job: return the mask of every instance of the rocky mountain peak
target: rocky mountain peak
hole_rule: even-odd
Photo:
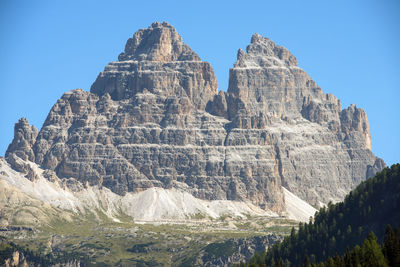
[[[129,60],[144,61],[142,60],[153,61],[167,62],[176,61],[200,61],[200,57],[196,53],[191,50],[189,46],[183,43],[181,37],[177,32],[175,28],[166,22],[161,23],[159,22],[154,22],[151,26],[146,29],[142,29],[138,31],[127,41],[124,52],[118,56],[119,61],[125,61]]]
[[[297,66],[297,61],[296,57],[291,54],[287,49],[283,47],[278,45],[274,42],[268,38],[264,37],[256,33],[252,36],[250,45],[248,45],[246,49],[246,53],[240,49],[238,53],[237,61],[234,66],[237,67],[249,68],[253,67],[257,68],[258,67],[290,67]]]
[[[119,61],[115,62],[110,62],[99,75],[93,84],[90,91],[95,94],[101,96],[108,94],[114,100],[132,99],[140,93],[147,92],[158,96],[162,98],[169,97],[181,97],[190,99],[190,104],[194,107],[200,109],[204,109],[207,103],[214,95],[218,93],[218,85],[217,80],[211,65],[207,62],[201,61],[199,56],[183,43],[181,37],[172,26],[165,22],[163,23],[156,22],[146,29],[142,29],[136,32],[133,37],[128,40],[125,48],[125,52],[119,55]]]

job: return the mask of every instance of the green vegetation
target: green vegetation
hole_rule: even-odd
[[[350,261],[363,265],[367,260],[379,264],[385,262],[390,266],[397,262],[397,256],[389,256],[398,253],[398,231],[386,231],[386,238],[381,248],[385,234],[383,225],[390,224],[397,228],[400,223],[400,165],[396,164],[361,184],[347,196],[344,202],[322,208],[316,215],[313,222],[298,224],[283,218],[250,217],[246,218],[236,218],[225,216],[214,220],[195,214],[184,223],[168,221],[164,223],[136,223],[126,214],[121,213],[116,223],[99,210],[88,211],[82,214],[63,213],[64,216],[55,216],[55,210],[45,214],[47,219],[41,226],[18,224],[22,230],[13,230],[0,232],[0,265],[16,251],[23,253],[26,259],[40,266],[77,260],[84,266],[94,265],[99,266],[191,266],[199,263],[199,258],[210,259],[232,255],[237,249],[232,239],[262,236],[271,233],[288,236],[284,241],[274,246],[266,253],[256,254],[248,265],[273,266],[329,266],[340,265],[344,262],[346,267]],[[373,231],[378,237],[368,234]],[[368,260],[366,255],[372,255]]]
[[[295,266],[304,264],[306,265],[329,260],[326,266],[334,266],[329,264],[333,261],[339,260],[340,257],[334,255],[342,255],[346,252],[346,248],[351,247],[367,242],[365,246],[376,246],[372,237],[367,235],[371,232],[375,232],[378,236],[376,242],[383,240],[385,225],[390,224],[397,228],[400,224],[400,164],[395,164],[390,169],[386,168],[374,177],[362,183],[345,198],[344,202],[334,204],[329,204],[327,208],[322,208],[315,216],[314,220],[304,224],[300,223],[298,231],[293,228],[290,235],[284,239],[281,243],[276,244],[269,249],[267,253],[259,254],[253,257],[250,265],[270,266],[289,265]],[[335,256],[337,260],[330,258]]]
[[[234,243],[231,241],[229,240],[224,242],[218,243],[214,243],[210,244],[205,247],[205,252],[210,255],[212,255],[217,258],[226,255],[232,255],[235,251]]]
[[[17,246],[19,252],[32,251],[38,259],[50,259],[55,262],[64,258],[69,260],[74,259],[81,261],[81,266],[93,265],[100,266],[191,266],[197,261],[199,255],[211,258],[223,255],[229,256],[235,251],[233,245],[226,247],[227,239],[250,238],[256,236],[263,236],[274,227],[273,233],[280,235],[288,232],[292,226],[297,226],[296,222],[280,218],[253,217],[245,218],[229,218],[209,220],[197,216],[198,219],[188,219],[185,223],[179,222],[151,223],[136,223],[128,216],[122,213],[118,218],[121,222],[116,222],[107,217],[101,211],[95,210],[78,215],[70,214],[67,219],[61,217],[49,216],[48,222],[39,227],[30,227],[34,230],[8,231],[0,232],[0,237],[4,236],[4,249],[0,250],[7,252],[0,263],[11,256],[10,251],[6,249],[11,243]],[[86,258],[90,258],[90,262],[84,262]]]
[[[329,257],[325,262],[317,263],[311,263],[310,257],[307,254],[304,258],[303,264],[299,264],[298,266],[309,267],[348,267],[371,266],[387,267],[391,266],[395,267],[400,266],[400,230],[396,229],[394,232],[389,224],[386,229],[385,239],[382,245],[379,245],[378,240],[374,233],[370,232],[366,239],[363,242],[361,247],[357,245],[350,251],[348,247],[342,257],[337,254],[333,257]],[[244,267],[249,266],[267,266],[264,260],[265,258],[265,254],[258,254],[253,257],[249,263],[239,265]],[[287,260],[280,259],[272,262],[271,266],[290,266],[290,264]]]
[[[336,266],[341,267],[350,266],[348,267],[357,266],[400,266],[400,230],[396,229],[394,232],[389,224],[386,229],[385,238],[384,242],[381,247],[378,243],[377,237],[371,232],[364,241],[361,247],[357,245],[351,252],[348,248],[344,255],[340,257],[336,255],[333,258],[329,256],[328,260],[323,263],[315,264],[319,267]],[[305,267],[311,266],[311,264],[304,263]]]
[[[51,253],[45,254],[38,252],[33,251],[24,247],[18,245],[12,242],[7,242],[3,237],[0,241],[0,262],[2,266],[6,260],[11,258],[15,252],[22,253],[29,264],[35,266],[48,266],[60,263],[68,263],[73,262],[78,260],[81,264],[81,266],[86,266],[90,264],[89,258],[75,253],[67,253],[64,251],[59,251]]]

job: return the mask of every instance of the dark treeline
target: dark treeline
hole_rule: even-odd
[[[300,223],[298,231],[293,228],[290,235],[281,242],[274,245],[265,253],[255,255],[250,262],[260,266],[280,266],[276,263],[281,263],[285,266],[300,266],[304,265],[305,258],[310,264],[321,262],[325,262],[328,258],[337,255],[344,255],[347,248],[353,248],[357,245],[361,245],[367,237],[370,232],[376,233],[377,238],[377,242],[382,242],[385,234],[385,226],[389,224],[395,227],[400,227],[400,164],[395,164],[390,168],[386,168],[381,172],[366,181],[362,182],[358,187],[347,195],[344,201],[336,204],[329,204],[327,208],[323,208],[314,216],[314,220],[307,223]]]
[[[393,231],[391,226],[389,224],[386,229],[385,239],[382,245],[379,245],[378,240],[374,233],[371,231],[361,246],[357,245],[351,250],[348,247],[342,256],[336,255],[328,258],[325,262],[315,263],[311,263],[310,258],[307,254],[304,258],[303,263],[296,266],[309,267],[356,267],[365,266],[396,267],[400,266],[400,228]],[[273,260],[273,262],[268,265],[265,262],[265,253],[263,254],[257,254],[251,259],[249,263],[238,265],[245,267],[260,266],[275,266],[279,267],[290,266],[288,261],[281,259]]]
[[[400,229],[392,230],[391,226],[387,226],[384,242],[381,247],[378,243],[377,237],[371,232],[364,241],[361,247],[357,245],[351,252],[348,248],[344,255],[340,257],[337,255],[328,258],[328,260],[322,263],[311,265],[308,257],[305,258],[304,267],[309,267],[313,266],[320,267],[329,267],[333,266],[342,267],[374,266],[379,266],[383,267],[388,266],[394,266],[392,267],[400,266]]]

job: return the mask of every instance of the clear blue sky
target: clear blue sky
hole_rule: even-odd
[[[87,90],[107,63],[115,60],[124,47],[126,41],[138,29],[148,27],[153,21],[167,21],[177,28],[183,39],[203,59],[211,63],[217,75],[220,90],[226,90],[229,70],[236,58],[237,49],[247,47],[253,33],[257,32],[288,48],[297,58],[301,67],[321,86],[325,93],[333,93],[341,100],[343,108],[353,103],[367,111],[372,137],[372,150],[378,156],[383,158],[389,165],[400,161],[400,1],[393,0],[359,1],[181,1],[30,1],[1,0],[0,5],[0,113],[0,155],[4,155],[5,151],[13,136],[13,125],[21,117],[27,117],[30,122],[40,129],[51,107],[64,92],[78,87]]]

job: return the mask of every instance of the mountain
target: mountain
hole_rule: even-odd
[[[156,265],[227,265],[247,259],[256,250],[265,250],[290,232],[291,227],[299,221],[308,221],[319,206],[342,200],[351,189],[385,167],[385,163],[371,153],[371,140],[366,112],[354,105],[342,110],[340,102],[334,95],[324,93],[305,71],[298,67],[296,58],[285,48],[255,33],[245,52],[240,49],[230,74],[228,91],[219,91],[217,80],[211,65],[203,60],[185,43],[172,25],[156,22],[146,29],[139,30],[127,42],[117,61],[108,64],[88,91],[78,89],[67,92],[53,105],[40,131],[30,124],[26,118],[21,118],[15,125],[13,139],[0,163],[0,237],[4,237],[0,250],[6,253],[2,260],[12,263],[14,258],[20,261],[48,261],[52,263],[83,264],[90,258],[91,263],[109,266]]]
[[[146,29],[139,30],[127,41],[124,52],[119,55],[118,61],[109,63],[96,79],[89,92],[79,89],[66,92],[51,109],[40,131],[23,119],[16,123],[14,139],[6,151],[6,159],[12,168],[33,182],[41,176],[76,194],[93,189],[115,208],[105,205],[105,213],[110,214],[122,206],[126,213],[129,200],[143,197],[141,209],[149,203],[175,203],[177,212],[172,212],[172,217],[184,209],[186,198],[199,203],[219,202],[222,210],[229,205],[240,205],[261,213],[266,211],[287,215],[290,194],[315,206],[342,200],[348,192],[361,182],[383,168],[386,164],[371,153],[371,140],[366,112],[354,105],[342,110],[340,102],[335,96],[323,93],[321,89],[297,64],[297,60],[287,49],[255,33],[245,52],[239,49],[234,67],[230,70],[228,91],[219,91],[216,77],[210,64],[204,61],[182,41],[181,37],[170,24],[156,22]],[[183,217],[203,211],[196,203]],[[309,206],[309,212],[299,216],[304,220],[315,211]],[[43,202],[52,203],[44,197]],[[60,203],[60,207],[70,206]]]
[[[357,245],[361,245],[364,239],[372,240],[368,233],[373,232],[377,235],[378,239],[382,242],[384,238],[386,225],[391,225],[395,228],[400,227],[400,164],[394,164],[390,169],[386,168],[374,177],[362,183],[354,190],[347,195],[344,201],[336,204],[331,204],[326,208],[322,208],[309,223],[300,224],[297,233],[293,227],[291,235],[287,237],[280,243],[275,245],[268,250],[267,253],[257,258],[257,264],[262,265],[273,266],[281,260],[284,264],[288,263],[292,266],[302,265],[306,256],[308,256],[311,263],[317,263],[325,260],[338,254],[340,255],[344,254],[347,248],[352,248]]]

